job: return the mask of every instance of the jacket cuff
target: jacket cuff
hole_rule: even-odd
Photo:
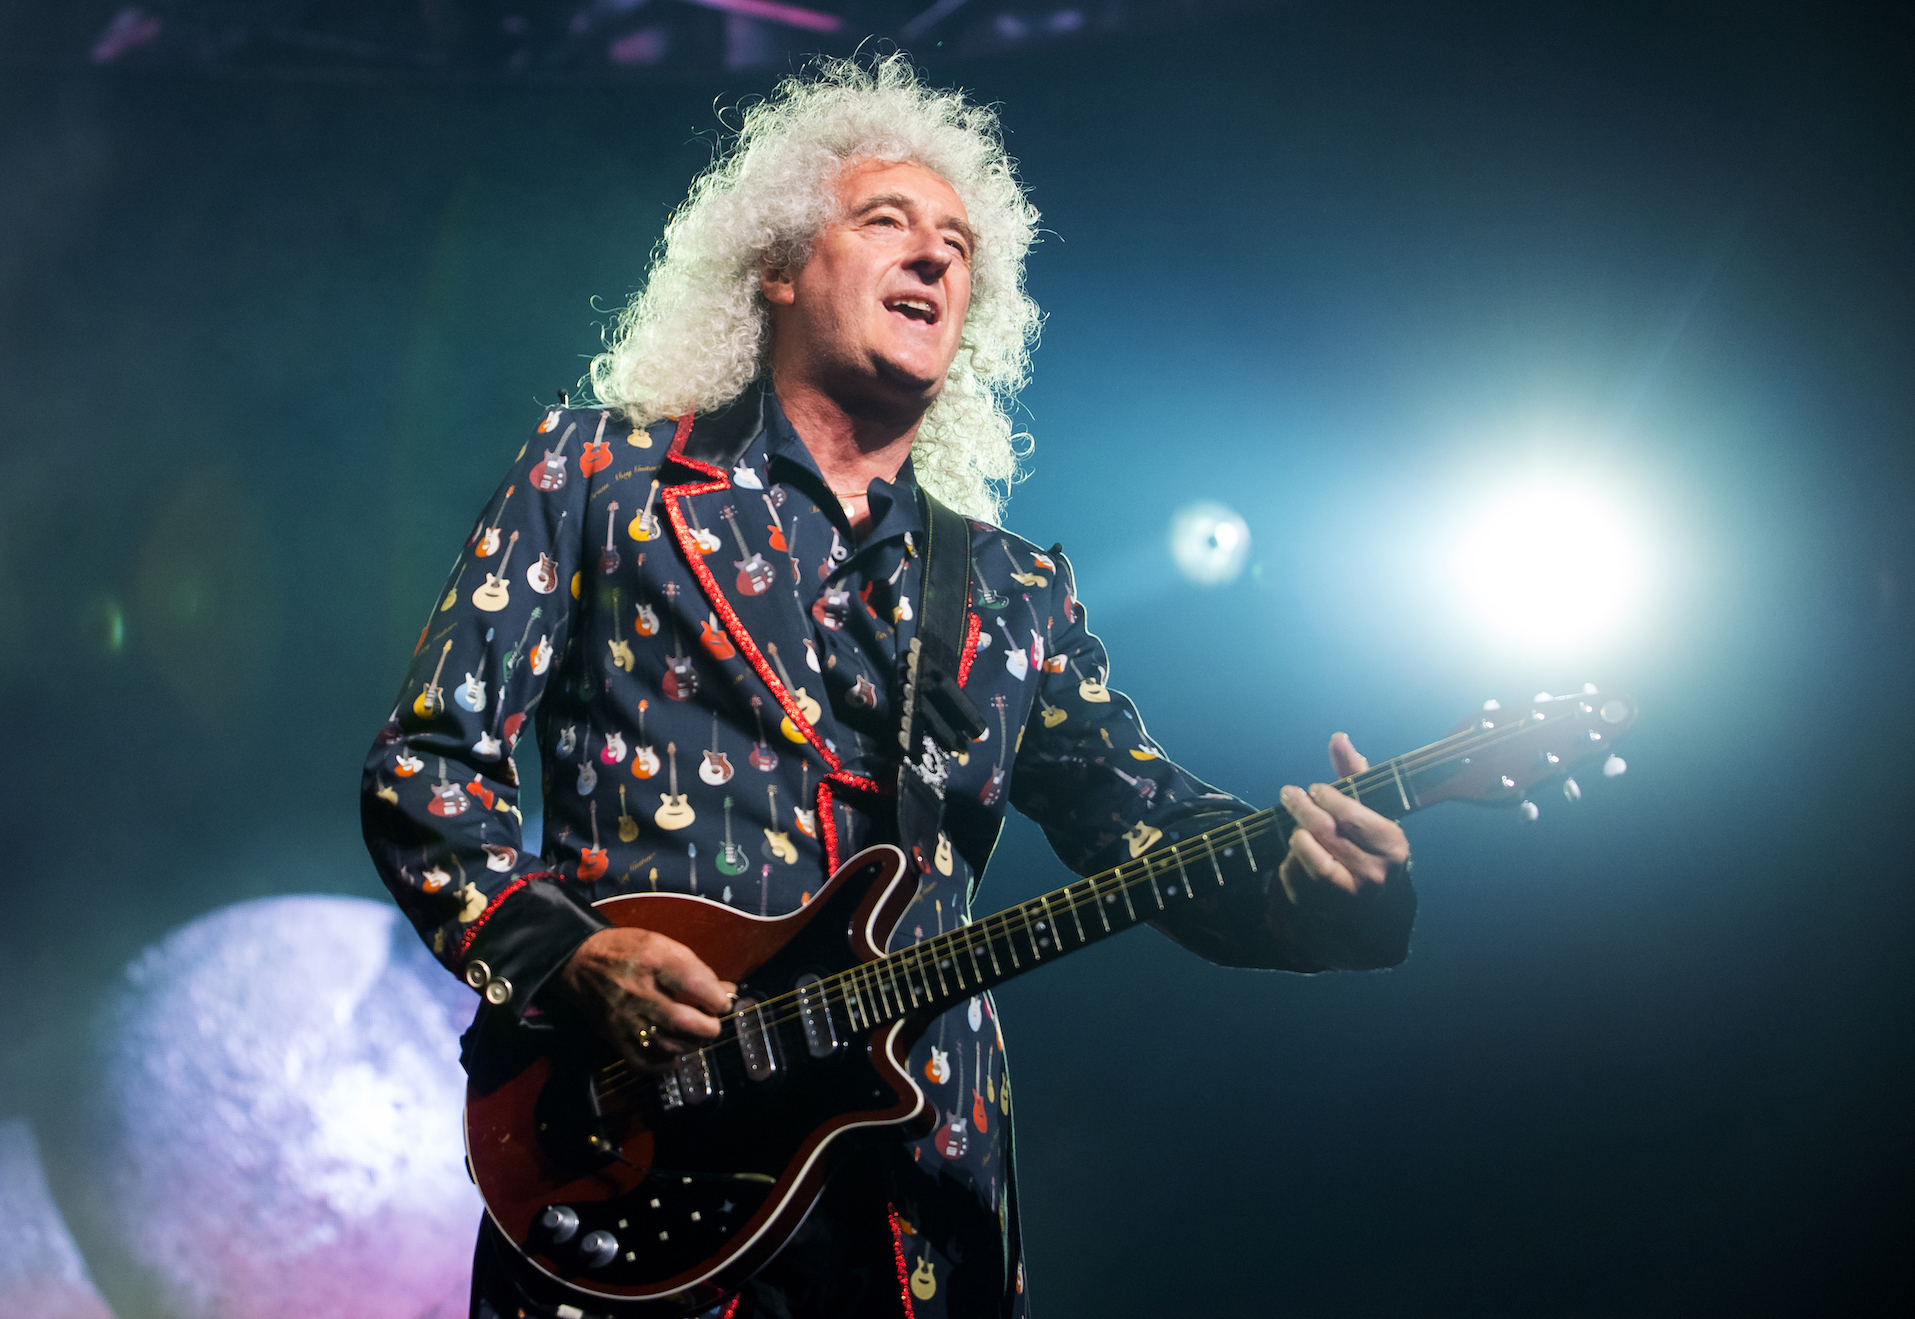
[[[1279,884],[1272,883],[1269,902],[1281,913],[1277,918],[1289,959],[1315,970],[1372,970],[1396,966],[1406,960],[1418,901],[1411,877],[1411,862],[1391,866],[1383,884],[1371,886],[1354,895],[1313,886],[1316,891],[1291,904]]]
[[[611,926],[584,901],[545,873],[524,876],[509,886],[466,931],[455,970],[490,1006],[508,1012],[514,1020],[521,1020],[545,982],[561,968],[588,937]]]

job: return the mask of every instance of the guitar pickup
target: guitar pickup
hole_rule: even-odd
[[[837,1036],[825,992],[817,975],[808,973],[795,982],[801,1020],[809,1054],[817,1058],[828,1057],[840,1047],[841,1043]]]
[[[697,1105],[717,1097],[723,1093],[706,1051],[700,1048],[679,1058],[669,1071],[673,1086],[679,1095],[681,1104]]]
[[[754,999],[743,999],[736,1005],[735,1016],[737,1035],[747,1075],[754,1081],[766,1081],[778,1070],[779,1064],[773,1042],[759,1003]]]

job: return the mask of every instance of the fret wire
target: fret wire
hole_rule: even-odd
[[[1185,897],[1190,898],[1194,896],[1187,872],[1183,852],[1188,843],[1180,842],[1172,848],[1172,854],[1176,861]]]
[[[945,982],[942,963],[944,959],[937,955],[937,951],[934,947],[933,954],[932,970],[936,973],[938,981],[940,998],[948,997],[948,987]],[[942,943],[941,937],[933,941],[933,944]]]
[[[1035,923],[1027,918],[1024,924],[1024,932],[1032,952],[1034,965],[1041,963],[1041,955],[1036,938]],[[1026,903],[1019,910],[1023,912],[1028,912],[1030,904]]]
[[[906,989],[910,996],[914,1010],[918,1005],[918,997],[916,989],[911,980],[912,963],[908,958],[902,965],[903,969],[903,978]]]
[[[1124,902],[1132,923],[1137,923],[1137,916],[1131,900],[1129,882],[1121,879],[1122,866],[1118,866],[1112,874],[1119,880],[1119,890],[1123,897]]]
[[[1054,914],[1051,910],[1048,900],[1048,895],[1040,895],[1038,901],[1043,907],[1045,914],[1045,923],[1058,953],[1062,953],[1061,933],[1058,929]]]
[[[1106,905],[1097,878],[1093,877],[1086,882],[1090,885],[1091,893],[1091,901],[1103,924],[1106,936],[1113,932],[1105,909]]]
[[[1145,857],[1140,860],[1145,872],[1145,876],[1151,886],[1159,911],[1166,909],[1162,894],[1157,885],[1155,866],[1151,858]]]
[[[1011,936],[1013,930],[1007,918],[1003,926],[1003,938],[1006,945],[1006,951],[1010,958],[1015,969],[1022,969],[1016,953],[1014,942]]]
[[[1070,898],[1070,888],[1075,885],[1067,885],[1063,891],[1066,899],[1069,903],[1069,911],[1073,918],[1074,925],[1081,945],[1087,942],[1079,915],[1077,906],[1074,900]]]

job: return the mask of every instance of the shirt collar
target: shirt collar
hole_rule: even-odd
[[[775,464],[786,464],[785,474],[771,478],[789,480],[795,476],[799,484],[811,487],[821,509],[849,530],[848,520],[811,454],[782,409],[774,389],[765,388],[765,440],[768,476]],[[922,539],[922,520],[918,502],[913,460],[909,456],[892,481],[874,479],[868,487],[870,508],[874,521],[872,529],[858,543],[859,549],[914,533],[914,541]]]

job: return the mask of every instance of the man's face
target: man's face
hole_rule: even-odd
[[[801,378],[853,412],[869,407],[922,409],[937,395],[956,352],[970,299],[973,238],[962,201],[939,175],[920,165],[855,160],[843,167],[834,184],[840,211],[814,239],[809,259],[802,268],[765,271],[760,282],[773,311],[773,361],[782,386]]]

